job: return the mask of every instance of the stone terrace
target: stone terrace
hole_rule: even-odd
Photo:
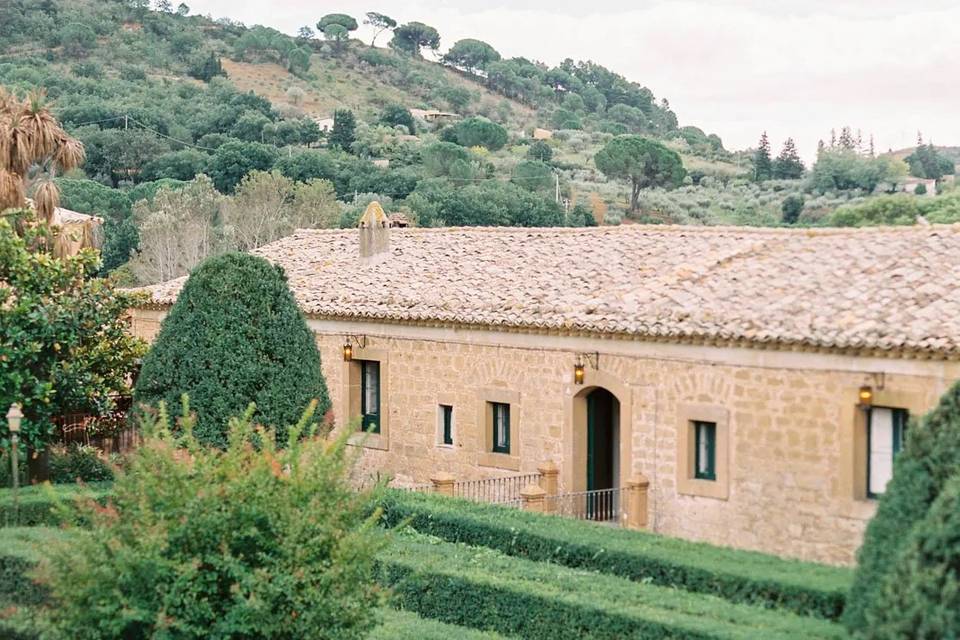
[[[303,311],[314,317],[414,322],[595,334],[698,343],[794,346],[890,355],[905,354],[957,359],[960,348],[960,225],[856,229],[773,229],[632,225],[594,228],[482,228],[392,229],[389,254],[376,261],[360,260],[357,230],[304,230],[254,251],[284,268]],[[153,306],[172,304],[185,278],[149,287]]]

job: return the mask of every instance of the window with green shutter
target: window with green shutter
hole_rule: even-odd
[[[362,417],[361,426],[363,431],[373,433],[380,433],[380,363],[376,361],[361,361],[361,413]]]
[[[491,403],[493,436],[492,441],[493,443],[492,452],[510,454],[510,405],[505,403],[495,403]]]
[[[699,421],[694,421],[695,445],[695,456],[694,475],[695,479],[716,481],[716,423]]]
[[[902,447],[909,417],[908,411],[904,409],[883,407],[870,407],[867,411],[867,495],[871,498],[876,498],[883,494],[886,486],[893,474],[893,462]]]

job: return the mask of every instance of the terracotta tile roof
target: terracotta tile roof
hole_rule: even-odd
[[[952,357],[960,355],[960,225],[887,228],[797,230],[633,225],[584,229],[468,228],[392,229],[390,254],[375,263],[360,262],[357,230],[303,230],[254,252],[284,266],[293,290],[304,311],[313,316],[472,325],[632,336],[654,340],[805,347]],[[156,305],[172,304],[183,282],[183,278],[148,288]]]

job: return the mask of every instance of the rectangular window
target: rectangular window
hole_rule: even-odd
[[[491,402],[493,437],[493,443],[492,450],[496,453],[510,453],[510,404]]]
[[[363,431],[374,433],[380,433],[380,363],[376,361],[361,361],[361,403],[362,427]]]
[[[694,475],[696,479],[716,481],[716,422],[693,421],[694,430],[695,456]]]
[[[867,472],[867,493],[869,497],[876,497],[884,493],[886,486],[893,474],[893,462],[895,457],[901,450],[905,434],[908,416],[907,410],[894,408],[872,407],[867,410],[867,431],[868,449]]]
[[[453,407],[449,405],[444,405],[440,404],[440,411],[441,441],[442,445],[453,445]]]

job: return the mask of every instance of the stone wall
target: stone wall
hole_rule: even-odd
[[[427,482],[430,475],[442,470],[465,480],[532,472],[546,459],[559,465],[561,490],[582,490],[585,476],[583,398],[589,390],[602,385],[620,400],[620,485],[635,471],[650,478],[650,528],[664,534],[840,565],[852,562],[865,525],[876,505],[864,497],[863,420],[857,406],[859,386],[870,383],[876,390],[876,403],[909,408],[914,415],[927,410],[959,374],[955,363],[648,343],[629,341],[312,320],[339,428],[353,428],[344,408],[350,403],[350,364],[343,361],[342,348],[348,335],[362,336],[363,346],[354,342],[354,359],[382,359],[384,434],[361,444],[360,472],[372,477],[390,475],[404,482]],[[724,491],[703,492],[680,476],[682,431],[699,411],[725,420],[724,470],[717,479]],[[490,456],[484,419],[485,402],[500,397],[510,398],[514,457]],[[439,445],[438,404],[454,405],[454,446]],[[573,383],[573,365],[579,353],[599,353],[597,368],[588,363],[583,386]],[[133,326],[142,335],[152,337],[162,313],[139,311]]]

